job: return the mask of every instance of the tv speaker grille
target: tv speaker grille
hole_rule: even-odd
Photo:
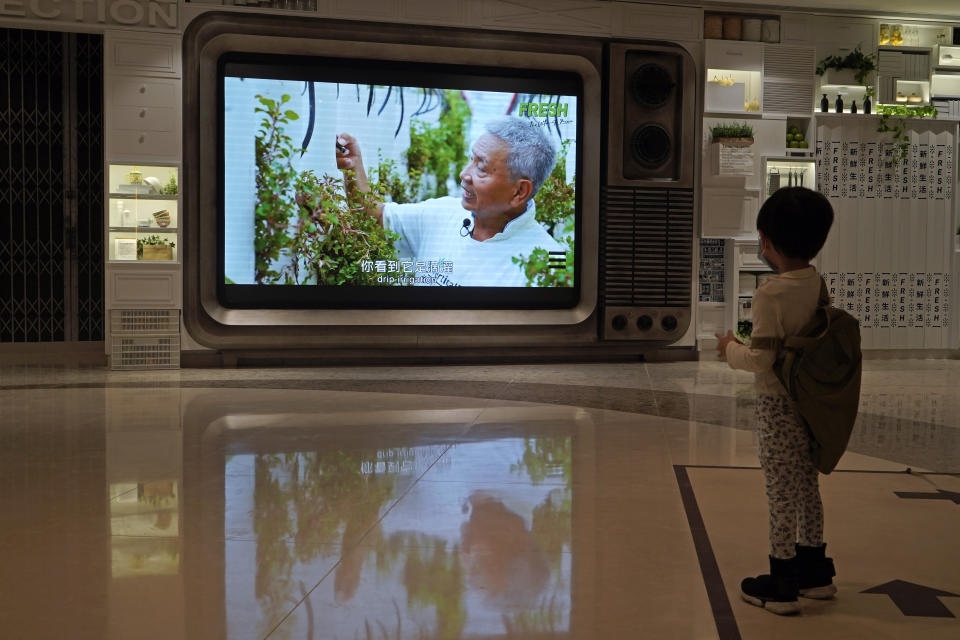
[[[600,260],[601,264],[600,297],[603,306],[689,306],[691,301],[694,218],[694,194],[692,189],[668,188],[642,188],[606,186],[602,190]]]

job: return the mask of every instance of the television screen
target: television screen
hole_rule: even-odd
[[[308,57],[229,54],[220,59],[220,206],[218,294],[222,305],[233,308],[399,308],[472,309],[495,308],[569,308],[578,304],[580,289],[578,168],[583,96],[581,77],[572,72]]]

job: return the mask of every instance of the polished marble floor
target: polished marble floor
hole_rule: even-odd
[[[757,464],[752,378],[716,362],[201,370],[111,372],[101,368],[0,362],[0,639],[427,639],[467,638],[886,639],[960,639],[960,360],[886,360],[866,362],[860,421],[839,470],[822,478],[828,548],[837,563],[839,595],[834,601],[803,601],[803,614],[782,619],[739,600],[739,579],[766,569],[766,517],[762,478]]]

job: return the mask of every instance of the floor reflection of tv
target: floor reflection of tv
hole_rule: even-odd
[[[581,189],[584,86],[580,74],[571,71],[364,59],[233,52],[219,57],[219,192],[217,297],[226,308],[359,309],[569,309],[579,304],[581,291]]]
[[[328,449],[285,453],[245,453],[229,456],[225,465],[225,573],[227,636],[268,633],[309,591],[309,597],[286,622],[288,630],[323,628],[323,638],[371,637],[411,638],[508,637],[531,634],[541,637],[566,637],[571,625],[573,566],[572,531],[572,437],[559,436],[507,438],[427,446],[382,447],[359,450]]]

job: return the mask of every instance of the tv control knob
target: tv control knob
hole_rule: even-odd
[[[653,319],[648,315],[641,315],[637,320],[637,328],[642,331],[646,331],[650,330],[653,326]]]
[[[663,330],[668,332],[672,332],[676,330],[678,326],[678,322],[675,316],[671,315],[668,315],[663,318],[661,322],[661,326]]]
[[[627,318],[623,315],[617,315],[613,317],[611,322],[612,328],[617,331],[622,331],[626,328],[627,324]]]

